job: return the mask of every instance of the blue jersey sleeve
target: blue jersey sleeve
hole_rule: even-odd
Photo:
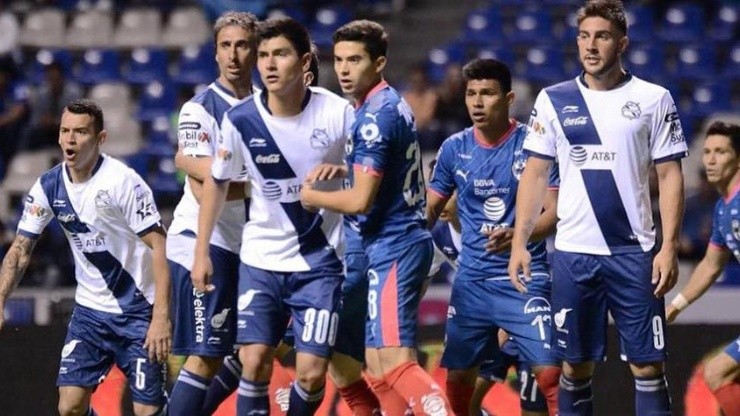
[[[376,113],[365,113],[362,119],[357,121],[358,126],[356,130],[357,136],[355,143],[355,148],[354,169],[360,169],[368,173],[378,176],[382,176],[388,166],[393,145],[391,141],[398,135],[395,134],[396,124],[396,120],[399,115],[384,107]]]
[[[453,192],[455,188],[454,177],[454,160],[455,152],[453,148],[453,140],[449,139],[443,143],[438,152],[437,157],[437,161],[431,175],[431,179],[429,185],[430,190],[444,197],[449,197]]]
[[[719,209],[722,202],[720,199],[715,206],[713,219],[713,223],[712,230],[710,238],[710,244],[719,247],[726,247],[726,243],[723,237],[720,227],[720,222],[721,216],[719,213]]]

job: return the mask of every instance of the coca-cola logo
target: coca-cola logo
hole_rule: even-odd
[[[280,162],[280,154],[271,154],[267,155],[257,155],[254,161],[258,164],[276,164]]]
[[[588,121],[588,117],[586,116],[578,116],[580,117],[569,118],[571,117],[566,118],[563,123],[564,128],[565,127],[574,126],[581,126],[586,125]]]

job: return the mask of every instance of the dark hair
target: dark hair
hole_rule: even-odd
[[[472,80],[494,80],[498,81],[504,93],[511,92],[512,78],[509,67],[503,62],[493,59],[484,59],[476,58],[466,64],[462,70],[462,75],[465,82],[466,83]]]
[[[318,86],[319,80],[319,59],[318,55],[319,55],[318,47],[312,43],[311,46],[311,59],[310,66],[308,72],[312,73],[313,77],[312,82],[311,80],[310,86]]]
[[[311,52],[311,43],[309,34],[306,28],[301,24],[292,18],[286,17],[287,18],[271,19],[262,22],[257,25],[257,35],[258,43],[281,36],[284,36],[292,45],[300,58],[306,54]]]
[[[382,56],[386,56],[388,45],[388,35],[383,26],[376,22],[368,20],[355,20],[344,25],[335,31],[333,35],[333,44],[343,41],[353,41],[363,43],[371,59],[374,60]]]
[[[85,114],[90,115],[93,119],[95,131],[96,134],[102,132],[104,125],[103,113],[101,109],[94,101],[87,99],[79,99],[69,103],[65,106],[65,110],[75,114]]]
[[[214,42],[217,42],[217,38],[220,31],[226,27],[233,26],[239,27],[251,33],[255,33],[257,28],[257,18],[254,14],[247,12],[227,11],[218,17],[213,27]]]
[[[627,25],[623,3],[619,0],[588,0],[585,5],[578,10],[577,15],[577,22],[579,26],[583,20],[589,17],[600,17],[610,22],[620,30],[625,36],[627,33]]]
[[[731,123],[726,123],[722,121],[714,121],[709,127],[706,133],[706,136],[713,135],[721,135],[730,138],[734,150],[736,155],[740,155],[740,125]]]

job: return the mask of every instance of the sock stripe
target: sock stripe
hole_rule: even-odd
[[[268,396],[269,392],[268,391],[269,383],[259,382],[252,382],[241,378],[238,389],[238,395],[248,397],[261,397]]]
[[[178,383],[181,382],[202,390],[208,390],[208,385],[199,380],[196,380],[193,375],[185,370],[181,370],[177,380]]]
[[[224,367],[228,369],[236,378],[241,378],[242,367],[238,360],[232,357],[227,357],[223,363]]]
[[[574,392],[586,389],[591,387],[591,378],[587,379],[581,380],[570,379],[564,376],[560,376],[559,387],[565,390]]]
[[[293,388],[302,400],[309,402],[314,402],[322,400],[325,394],[325,385],[321,389],[314,393],[309,393],[302,388],[298,383],[294,383]]]
[[[661,376],[657,378],[649,378],[635,379],[635,385],[637,391],[648,392],[654,392],[663,390],[667,388],[667,381],[664,376]]]

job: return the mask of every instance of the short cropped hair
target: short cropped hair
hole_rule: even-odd
[[[311,51],[311,42],[309,34],[306,28],[297,21],[288,17],[284,18],[270,19],[262,22],[257,25],[257,34],[258,42],[262,42],[266,40],[278,37],[283,36],[290,42],[300,58]]]
[[[237,26],[251,33],[255,33],[257,28],[257,18],[254,14],[247,12],[228,11],[219,16],[213,27],[214,41],[216,43],[219,32],[224,28],[231,26]]]
[[[589,17],[600,17],[610,22],[625,35],[627,34],[627,23],[623,3],[619,0],[588,0],[585,5],[578,10],[577,15],[577,23],[579,27],[583,20]]]
[[[344,25],[335,31],[333,35],[333,44],[344,41],[353,41],[363,43],[371,59],[374,60],[382,56],[387,56],[388,40],[388,35],[383,26],[376,22],[368,20],[355,20]]]
[[[78,99],[69,103],[65,106],[65,110],[71,113],[80,115],[81,114],[85,114],[90,115],[93,119],[93,123],[96,134],[101,132],[104,127],[104,119],[102,110],[94,101],[87,99]]]
[[[319,56],[318,58],[319,52],[318,48],[313,42],[311,45],[311,60],[308,72],[309,72],[314,76],[309,86],[318,86],[319,78]]]
[[[714,121],[709,127],[706,133],[706,136],[713,135],[721,135],[730,138],[734,150],[736,155],[740,155],[740,125],[731,123],[727,123],[722,121]]]
[[[494,80],[498,81],[504,93],[510,92],[512,87],[512,78],[510,68],[504,63],[494,59],[486,59],[476,58],[465,65],[462,70],[462,75],[465,82],[466,83],[472,80]]]

